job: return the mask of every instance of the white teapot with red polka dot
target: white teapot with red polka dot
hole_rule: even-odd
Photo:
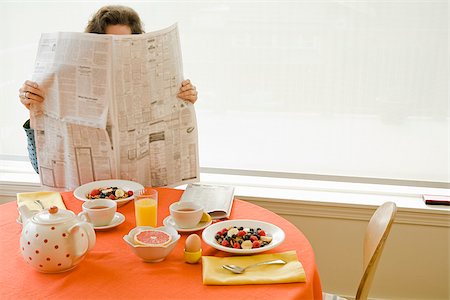
[[[39,212],[31,211],[25,206],[21,206],[19,209],[23,223],[23,227],[20,239],[20,249],[25,261],[39,271],[47,273],[55,273],[67,271],[75,267],[84,257],[87,252],[95,246],[96,237],[92,225],[79,219],[72,211],[59,209],[55,206]]]

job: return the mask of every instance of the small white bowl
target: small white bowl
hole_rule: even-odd
[[[139,226],[132,229],[128,234],[123,237],[124,241],[128,244],[133,252],[145,262],[159,262],[164,260],[172,251],[176,245],[180,237],[176,229],[170,226],[164,226],[156,228],[149,226]],[[148,246],[137,244],[135,243],[134,238],[135,234],[139,231],[153,229],[164,231],[172,236],[171,242],[163,246]]]

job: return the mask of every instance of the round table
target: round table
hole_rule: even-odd
[[[230,219],[254,219],[272,223],[283,229],[286,234],[286,239],[281,245],[265,253],[272,253],[296,250],[298,258],[306,272],[306,283],[226,286],[207,286],[202,284],[202,271],[201,264],[188,264],[184,262],[183,251],[185,240],[188,234],[181,234],[181,238],[174,250],[162,263],[145,263],[133,254],[122,238],[135,226],[134,205],[132,201],[118,208],[118,211],[125,215],[126,219],[124,223],[112,229],[96,232],[97,238],[96,245],[76,268],[70,271],[58,274],[44,274],[36,271],[25,263],[19,250],[19,238],[22,227],[15,222],[18,215],[16,203],[11,202],[0,206],[0,256],[0,299],[30,298],[61,299],[71,298],[96,299],[212,299],[322,299],[320,280],[313,250],[305,236],[293,225],[283,218],[265,209],[247,202],[235,199]],[[169,188],[158,188],[159,193],[158,214],[158,226],[162,226],[163,219],[169,215],[169,205],[179,199],[183,191]],[[77,200],[71,192],[62,192],[62,197],[67,208],[77,213],[81,211],[82,201]],[[216,256],[225,256],[230,255],[202,243],[203,255]]]

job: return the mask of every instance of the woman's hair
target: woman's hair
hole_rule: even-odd
[[[126,25],[130,27],[132,34],[140,34],[144,33],[143,24],[140,19],[139,15],[131,8],[125,6],[114,5],[110,6],[105,6],[99,9],[93,16],[85,29],[85,33],[90,33],[105,34],[107,26],[112,25]]]

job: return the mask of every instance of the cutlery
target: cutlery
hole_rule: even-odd
[[[244,273],[247,268],[263,265],[276,264],[286,264],[286,262],[282,260],[274,260],[270,261],[267,261],[254,264],[250,265],[246,267],[241,267],[234,265],[223,265],[222,267],[236,274],[240,274]]]
[[[44,204],[43,206],[42,202],[38,199],[33,202],[37,204],[43,209],[45,209]]]

